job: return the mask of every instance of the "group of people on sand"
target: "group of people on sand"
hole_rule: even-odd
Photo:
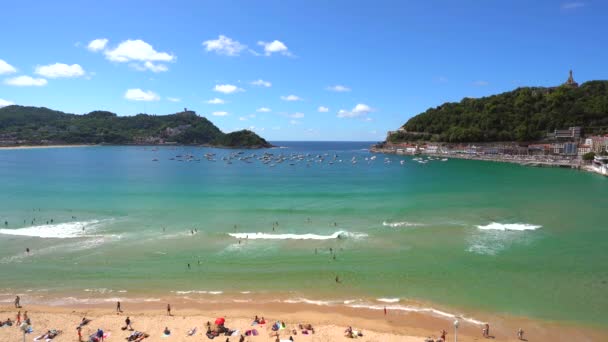
[[[442,330],[440,336],[440,338],[435,340],[430,337],[428,337],[423,341],[428,342],[446,342],[447,340],[446,336],[447,334],[446,330]],[[493,338],[495,337],[490,335],[490,327],[489,323],[485,323],[483,326],[482,331],[482,336],[485,338]],[[524,336],[524,330],[520,327],[517,332],[517,336],[518,340],[525,341]]]

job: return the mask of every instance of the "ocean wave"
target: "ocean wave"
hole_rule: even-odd
[[[272,234],[257,232],[259,233],[229,233],[230,236],[238,239],[259,240],[257,239],[264,240],[327,240],[343,238],[351,238],[358,239],[363,238],[369,236],[364,233],[353,233],[345,231],[339,231],[329,235],[321,235],[308,233],[306,234]]]
[[[424,313],[432,314],[432,315],[454,319],[458,318],[467,322],[478,325],[482,325],[486,323],[473,318],[467,317],[460,315],[450,313],[436,309],[432,308],[418,307],[407,305],[391,305],[387,306],[377,305],[355,304],[353,305],[346,305],[349,307],[354,308],[374,310],[385,310],[383,309],[409,312]]]
[[[482,325],[486,323],[473,318],[447,312],[430,307],[420,307],[409,305],[382,305],[363,303],[359,303],[359,300],[328,301],[320,300],[314,300],[303,298],[297,298],[293,299],[282,300],[283,303],[298,304],[308,304],[322,306],[343,305],[350,308],[373,310],[385,310],[383,309],[410,312],[425,313],[441,317],[444,317],[452,319],[460,319],[467,322],[478,325]],[[395,300],[392,298],[379,298],[378,301],[382,299],[391,300]]]
[[[404,221],[400,222],[388,222],[384,221],[382,224],[383,226],[394,227],[392,228],[403,227],[416,227],[421,226],[424,224],[418,223]]]
[[[188,290],[184,291],[171,291],[172,293],[181,294],[179,295],[188,294],[205,294],[218,295],[223,294],[223,291],[215,291],[197,290]]]
[[[494,222],[486,225],[477,225],[476,228],[483,230],[490,230],[513,231],[519,231],[534,230],[538,229],[542,227],[541,225],[536,225],[524,223],[518,223],[506,224]]]
[[[61,239],[87,237],[97,237],[94,235],[88,235],[92,229],[95,230],[103,222],[99,220],[91,220],[89,221],[69,222],[53,224],[47,224],[15,229],[0,229],[0,234],[19,236],[23,236],[45,238],[56,238]]]
[[[400,301],[400,299],[398,298],[377,298],[379,299],[375,299],[380,302],[391,303],[396,303]]]

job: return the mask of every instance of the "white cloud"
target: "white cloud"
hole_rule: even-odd
[[[160,100],[160,96],[157,94],[149,90],[148,91],[144,91],[138,88],[133,88],[135,89],[128,89],[125,93],[124,98],[128,100],[137,101],[156,101]]]
[[[0,108],[7,106],[13,105],[14,103],[10,101],[6,100],[0,98]]]
[[[237,86],[229,84],[220,84],[215,86],[213,90],[217,92],[220,92],[226,94],[230,94],[235,93],[241,91],[243,91],[243,89],[237,87]]]
[[[244,121],[249,120],[245,117],[239,117],[240,122],[241,121]]]
[[[583,2],[566,2],[561,5],[561,8],[564,10],[574,9],[584,7],[586,4]]]
[[[351,90],[350,88],[342,85],[333,85],[335,86],[330,86],[326,88],[327,90],[335,92],[350,92]]]
[[[285,101],[299,101],[303,100],[301,98],[297,96],[292,94],[293,95],[281,96],[280,98]]]
[[[302,118],[306,115],[304,113],[296,112],[296,113],[288,115],[291,118],[300,119],[298,118]]]
[[[47,80],[43,78],[33,78],[29,76],[17,76],[19,77],[10,78],[5,80],[5,84],[15,86],[43,86],[47,84]]]
[[[231,56],[238,56],[242,50],[246,49],[248,47],[230,38],[223,35],[219,35],[218,39],[214,40],[208,40],[202,43],[205,47],[207,52],[212,51],[218,53],[216,54]]]
[[[181,102],[181,99],[179,98],[171,97],[167,97],[166,99],[171,102]]]
[[[265,81],[261,79],[251,82],[252,85],[265,87],[271,87],[271,82]]]
[[[490,84],[487,81],[479,80],[472,83],[474,84],[472,85],[477,86],[486,86]]]
[[[264,55],[269,56],[274,53],[280,53],[287,56],[291,56],[291,54],[288,49],[286,45],[282,42],[277,40],[270,42],[258,41],[258,45],[263,46],[264,50]]]
[[[1,59],[0,60],[0,75],[5,74],[15,73],[17,70],[16,68],[9,64],[5,61]]]
[[[279,130],[282,128],[279,126],[275,126],[270,129],[274,130]]]
[[[271,112],[271,109],[266,107],[262,107],[260,108],[259,108],[255,111],[258,112],[264,113]]]
[[[290,125],[299,125],[300,123],[300,121],[296,120],[290,120]]]
[[[215,98],[211,99],[205,102],[208,104],[223,104],[226,102],[222,99],[218,98]]]
[[[158,52],[148,43],[142,40],[127,40],[122,42],[115,48],[106,50],[105,55],[108,60],[116,62],[122,62],[137,61],[144,62],[148,61],[153,62],[171,62],[175,60],[176,57],[166,52]]]
[[[135,68],[141,71],[149,70],[155,73],[164,72],[168,71],[168,67],[166,65],[162,64],[155,64],[149,61],[146,61],[143,65],[135,64],[137,63],[134,64]]]
[[[87,49],[91,51],[96,52],[104,49],[106,46],[108,42],[108,39],[102,38],[101,39],[97,39],[93,40],[88,44]]]
[[[319,112],[326,113],[324,112],[329,112],[329,108],[324,106],[319,106],[317,110]]]
[[[85,75],[85,71],[83,69],[79,64],[75,64],[69,65],[61,63],[52,64],[41,66],[37,66],[35,70],[36,74],[50,78],[66,78],[79,77]]]
[[[249,114],[248,116],[251,118],[255,118],[257,116],[254,114]]]
[[[338,111],[337,117],[342,118],[353,118],[363,116],[373,111],[373,109],[367,105],[365,104],[358,104],[350,111],[349,111],[342,109]]]
[[[211,113],[213,114],[211,115],[218,116],[225,116],[229,115],[229,113],[225,111],[216,111]]]

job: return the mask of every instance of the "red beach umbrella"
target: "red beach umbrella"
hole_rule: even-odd
[[[219,319],[218,317],[215,321],[215,324],[218,325],[223,325],[225,323],[225,319],[221,317]]]

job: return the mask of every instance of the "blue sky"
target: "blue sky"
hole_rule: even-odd
[[[47,107],[77,114],[102,109],[126,116],[140,113],[169,114],[188,108],[207,117],[226,132],[248,127],[270,140],[382,140],[387,130],[396,129],[410,117],[446,101],[458,101],[463,97],[479,97],[510,90],[518,86],[551,86],[564,82],[571,67],[578,82],[608,78],[608,1],[532,1],[528,0],[486,1],[461,0],[457,1],[324,1],[52,1],[8,0],[3,2],[0,35],[0,106],[11,103]]]

